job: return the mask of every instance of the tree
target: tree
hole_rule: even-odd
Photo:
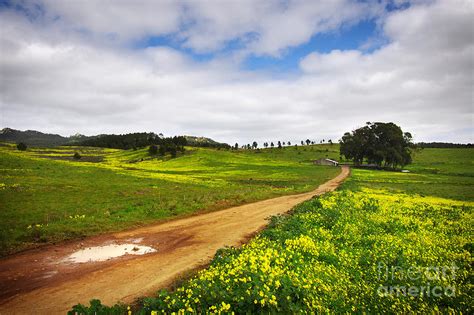
[[[289,141],[287,142],[288,146],[291,146],[291,142]]]
[[[255,140],[252,144],[253,149],[256,149],[258,146],[258,144]]]
[[[237,141],[234,146],[234,148],[236,151],[239,147]]]
[[[311,142],[311,140],[307,139],[306,138],[306,143],[308,146]]]
[[[414,147],[411,134],[407,132],[403,132],[400,127],[393,123],[384,123],[378,122],[372,123],[368,122],[365,126],[352,131],[352,133],[346,132],[340,141],[340,154],[346,158],[353,161],[356,165],[360,165],[366,159],[368,163],[380,166],[394,168],[411,163],[411,152]]]
[[[333,143],[334,142],[330,139],[329,138],[328,142],[331,146]]]
[[[272,149],[274,147],[274,143],[272,141],[270,145],[271,147]]]
[[[17,149],[21,151],[26,151],[27,147],[27,145],[25,143],[21,142],[17,144]]]
[[[177,154],[176,146],[174,145],[172,146],[171,146],[169,150],[171,155],[171,157],[175,158]]]
[[[304,145],[304,141],[301,141],[301,145],[303,146]]]
[[[156,155],[158,152],[158,147],[155,145],[150,145],[148,150],[150,155]]]
[[[166,153],[167,149],[165,145],[166,144],[162,144],[161,146],[160,144],[158,151],[161,156],[164,156]]]
[[[75,152],[73,156],[74,159],[77,160],[81,159],[81,155],[77,152]]]
[[[281,141],[278,141],[278,148],[280,148],[281,150],[282,146]]]

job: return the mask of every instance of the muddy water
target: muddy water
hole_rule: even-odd
[[[91,262],[104,261],[125,255],[143,255],[157,251],[153,248],[148,246],[139,245],[130,243],[128,244],[115,244],[100,246],[85,248],[77,251],[72,254],[64,259],[63,262],[70,263],[82,263]]]

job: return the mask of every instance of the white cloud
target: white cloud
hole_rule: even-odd
[[[381,13],[384,7],[373,0],[370,4],[351,0],[313,1],[288,1],[272,0],[268,1],[240,0],[221,1],[215,0],[202,1],[186,0],[178,1],[166,0],[156,1],[148,0],[132,1],[128,0],[110,1],[78,1],[40,0],[46,12],[42,20],[45,24],[56,24],[65,29],[78,30],[98,36],[101,40],[116,42],[135,41],[148,36],[166,36],[172,34],[174,39],[197,52],[211,52],[224,48],[230,41],[234,41],[247,48],[249,53],[279,56],[286,48],[304,43],[310,40],[311,36],[318,33],[336,31],[343,25],[349,25]],[[36,7],[30,4],[30,10],[37,11]]]
[[[47,13],[46,19],[51,19],[57,23],[59,17],[59,22],[64,26],[106,35],[113,35],[117,36],[119,40],[127,40],[148,35],[157,35],[175,32],[179,27],[181,22],[182,6],[178,1],[168,0],[153,1],[149,0],[136,0],[132,1],[126,0],[82,1],[41,0],[45,8]]]
[[[121,5],[113,6],[103,2],[90,2],[78,7],[68,2],[50,4],[54,9],[62,12],[62,20],[54,22],[30,22],[20,14],[7,11],[0,12],[3,27],[0,38],[0,83],[1,125],[22,129],[33,129],[64,134],[145,131],[210,136],[229,143],[238,142],[314,139],[338,139],[344,132],[370,121],[393,121],[415,134],[417,140],[439,140],[473,142],[473,8],[468,2],[443,2],[415,5],[404,11],[385,13],[380,27],[391,43],[375,51],[364,54],[356,50],[331,52],[327,54],[311,53],[300,62],[302,74],[276,79],[266,73],[239,70],[236,60],[217,57],[211,61],[197,63],[178,50],[162,47],[132,50],[98,41],[99,33],[120,32],[120,36],[131,38],[147,33],[173,32],[182,23],[195,23],[193,28],[179,31],[187,46],[199,49],[216,49],[225,42],[257,30],[261,36],[242,49],[247,52],[279,54],[290,46],[305,42],[312,32],[336,29],[369,13],[355,10],[341,1],[324,1],[313,7],[311,2],[289,2],[285,8],[280,3],[253,1],[241,6],[232,3],[217,7],[211,3],[195,1],[177,5],[166,3],[167,13],[156,13],[155,20],[146,16],[139,22],[142,12],[128,11]],[[65,25],[87,26],[93,34],[78,33]],[[157,12],[154,8],[146,7],[147,12]],[[128,15],[122,24],[122,15]]]
[[[349,73],[355,69],[364,58],[361,52],[357,50],[349,50],[345,51],[335,50],[328,54],[312,53],[305,57],[300,63],[301,69],[307,73],[317,73],[322,74],[327,73],[332,74],[344,72]]]

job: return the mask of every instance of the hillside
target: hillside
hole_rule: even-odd
[[[149,138],[160,139],[164,136],[153,133],[133,133],[117,135],[113,134],[105,134],[90,136],[86,136],[78,134],[66,137],[56,134],[50,134],[32,130],[23,131],[10,128],[5,128],[0,131],[0,141],[15,143],[23,142],[29,146],[40,147],[51,147],[67,145],[94,146],[98,147],[121,148],[144,147],[151,144]],[[203,147],[230,148],[228,144],[215,141],[211,138],[192,136],[185,136],[188,146]]]
[[[33,146],[56,146],[63,145],[67,144],[70,140],[69,138],[61,136],[57,134],[48,134],[37,131],[31,130],[22,131],[9,128],[5,128],[0,131],[0,141],[16,143],[22,142],[28,145]]]
[[[315,167],[310,161],[325,156],[337,157],[337,146],[312,146],[296,148],[233,151],[190,147],[173,159],[169,154],[163,157],[150,156],[147,149],[125,150],[85,147],[30,148],[23,152],[16,150],[13,145],[2,145],[0,149],[0,174],[2,178],[0,197],[1,254],[9,253],[40,244],[122,229],[197,212],[214,210],[277,196],[309,191],[338,173],[339,169],[331,167]],[[82,158],[76,161],[73,156],[76,151]]]

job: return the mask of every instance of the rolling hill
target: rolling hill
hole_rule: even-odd
[[[51,134],[33,130],[29,130],[23,131],[10,128],[6,128],[0,130],[0,141],[14,143],[22,142],[29,146],[40,147],[50,147],[68,145],[81,145],[90,146],[95,139],[113,136],[116,138],[145,134],[145,133],[141,133],[118,135],[112,135],[104,134],[92,136],[86,136],[81,134],[77,134],[67,137],[56,134]],[[185,136],[189,146],[200,147],[229,147],[229,145],[225,143],[221,143],[209,138],[194,136]],[[159,137],[156,133],[146,133],[158,137]]]

